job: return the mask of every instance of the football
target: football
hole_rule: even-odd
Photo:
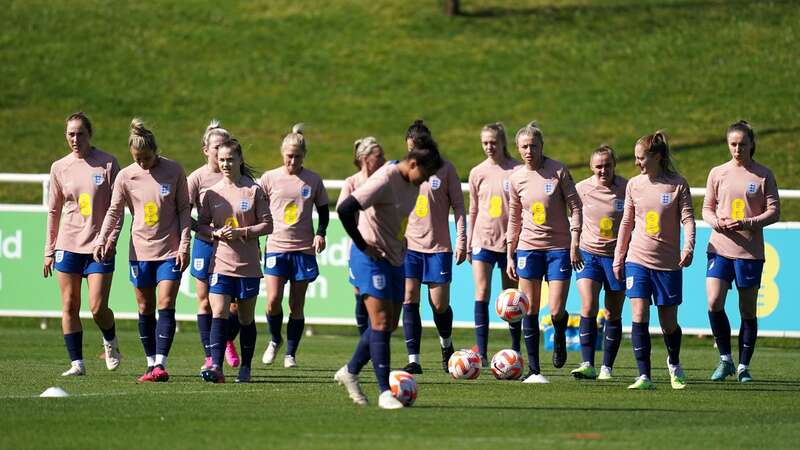
[[[517,352],[511,349],[503,349],[494,355],[491,362],[491,370],[496,379],[501,380],[515,380],[520,378],[524,369],[524,362],[522,356]]]
[[[407,407],[413,405],[417,397],[417,384],[413,376],[409,373],[404,371],[399,370],[390,372],[389,377],[390,390],[393,396]]]
[[[481,369],[481,357],[476,353],[469,350],[460,350],[453,353],[448,362],[448,370],[451,376],[455,379],[474,379],[479,376]]]
[[[507,289],[500,293],[495,302],[495,308],[499,317],[507,322],[514,323],[521,321],[526,314],[527,316],[530,306],[530,302],[521,290],[513,289]]]

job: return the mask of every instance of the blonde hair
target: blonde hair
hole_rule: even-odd
[[[216,119],[212,119],[206,129],[201,142],[204,148],[207,148],[210,140],[213,136],[218,136],[222,138],[226,141],[231,139],[230,133],[225,129],[221,127],[220,122]]]
[[[354,144],[354,163],[356,167],[361,168],[361,159],[369,155],[377,148],[381,148],[375,137],[369,136],[358,140]]]
[[[538,125],[536,120],[530,122],[525,126],[519,129],[515,136],[515,142],[518,146],[521,138],[526,137],[530,137],[539,142],[542,147],[544,146],[543,134],[541,130]]]
[[[481,133],[487,132],[491,132],[495,133],[496,138],[500,145],[503,151],[504,155],[507,159],[511,159],[511,156],[507,148],[507,137],[506,133],[505,128],[502,122],[496,122],[485,125],[481,130]]]
[[[156,153],[158,148],[154,134],[144,126],[143,120],[139,118],[134,118],[130,125],[130,132],[128,140],[128,144],[129,148],[137,150],[149,149]]]
[[[298,147],[302,150],[305,155],[306,151],[306,142],[305,138],[303,134],[304,128],[304,123],[298,123],[293,126],[291,132],[285,136],[282,142],[281,147],[281,151],[285,151],[287,149],[291,147]]]

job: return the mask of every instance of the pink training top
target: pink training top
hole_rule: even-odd
[[[695,243],[695,225],[690,190],[687,182],[680,174],[669,175],[663,174],[653,181],[646,175],[637,175],[628,181],[623,216],[618,235],[618,240],[614,258],[614,266],[620,266],[625,262],[633,262],[654,270],[669,271],[680,270],[679,263],[681,255],[680,238],[680,225],[683,224],[684,237],[683,252],[693,252]]]
[[[470,172],[469,179],[469,215],[467,235],[467,248],[472,251],[477,248],[482,248],[497,252],[506,252],[506,233],[508,222],[508,207],[510,183],[508,178],[514,170],[522,165],[518,160],[508,159],[498,164],[491,159],[487,159],[473,168]]]
[[[416,198],[419,193],[419,188],[408,181],[400,174],[396,163],[388,163],[375,172],[366,182],[351,194],[362,208],[359,217],[359,231],[367,243],[375,247],[380,254],[384,258],[392,265],[397,267],[403,265],[406,248],[405,235],[410,213],[414,208]]]
[[[580,248],[590,253],[601,256],[613,257],[620,223],[623,215],[625,194],[627,183],[627,179],[618,175],[613,178],[612,185],[607,187],[597,182],[596,178],[592,176],[578,183],[576,189],[582,202],[583,224],[580,239]]]
[[[100,233],[95,240],[95,246],[103,246],[108,242],[116,247],[116,236],[123,223],[125,206],[127,206],[133,217],[130,242],[129,259],[133,261],[160,261],[175,257],[179,253],[188,253],[190,244],[191,209],[188,194],[187,182],[182,167],[176,162],[159,156],[156,165],[148,170],[142,169],[138,164],[134,163],[121,170],[115,180],[111,202]]]
[[[765,259],[764,252],[763,227],[779,221],[780,207],[778,189],[776,179],[770,170],[754,161],[744,166],[738,166],[732,160],[712,169],[708,177],[706,193],[703,205],[703,219],[713,228],[707,250],[728,258],[752,259],[761,260]],[[718,225],[718,218],[726,217],[742,221],[744,229],[736,231],[721,230]]]
[[[368,177],[363,172],[359,171],[344,180],[344,184],[340,192],[336,205],[337,209],[352,193],[366,181]]]
[[[93,242],[103,223],[106,211],[110,203],[113,183],[120,170],[116,157],[95,148],[91,148],[85,158],[80,158],[71,153],[53,163],[50,170],[49,203],[45,249],[45,256],[52,255],[56,249],[64,250],[75,253],[91,254],[93,250]]]
[[[222,172],[216,172],[207,165],[209,164],[205,164],[194,171],[188,176],[187,180],[190,203],[198,210],[198,218],[201,214],[202,200],[202,196],[205,190],[219,182],[223,177]],[[208,242],[212,242],[213,238],[198,231],[195,237]]]
[[[456,248],[466,252],[465,210],[460,182],[455,168],[451,162],[444,160],[443,165],[436,174],[432,176],[420,186],[414,210],[410,213],[406,235],[408,249],[425,253],[452,252],[449,225],[449,213],[451,206],[454,212],[456,227]]]
[[[267,195],[274,223],[274,230],[267,242],[267,252],[299,252],[314,255],[313,245],[314,233],[312,214],[312,204],[319,209],[328,205],[328,196],[320,176],[308,169],[304,168],[296,175],[290,175],[285,167],[282,166],[264,173],[259,182]]]
[[[545,157],[539,169],[535,170],[522,166],[510,176],[509,213],[509,220],[507,232],[507,241],[511,249],[536,250],[570,249],[571,240],[570,230],[580,230],[582,225],[582,204],[569,170],[561,162]],[[569,207],[570,216],[567,220],[567,207]]]
[[[198,231],[211,236],[213,231],[228,225],[240,230],[243,234],[242,239],[228,240],[214,240],[214,255],[208,272],[243,278],[263,277],[260,264],[261,252],[258,237],[268,234],[272,231],[273,225],[268,200],[262,188],[253,179],[243,175],[237,184],[224,178],[209,188],[204,192],[198,220]]]

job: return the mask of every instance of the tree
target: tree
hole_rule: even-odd
[[[455,16],[460,14],[460,9],[459,0],[444,0],[444,13],[449,16]]]

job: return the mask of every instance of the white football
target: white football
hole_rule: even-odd
[[[494,355],[491,362],[491,370],[497,380],[515,380],[520,378],[524,369],[524,361],[521,355],[517,352],[511,349],[503,349]]]
[[[503,290],[498,296],[495,302],[495,308],[497,313],[500,318],[507,322],[514,323],[521,321],[528,312],[530,308],[530,302],[523,292],[517,289],[511,289]]]
[[[479,376],[481,369],[481,357],[476,353],[469,350],[460,350],[453,353],[448,362],[448,371],[454,379],[474,379]]]
[[[393,396],[405,406],[411,406],[417,398],[418,389],[417,388],[417,384],[413,376],[410,373],[400,370],[390,372],[389,377],[390,390]]]

